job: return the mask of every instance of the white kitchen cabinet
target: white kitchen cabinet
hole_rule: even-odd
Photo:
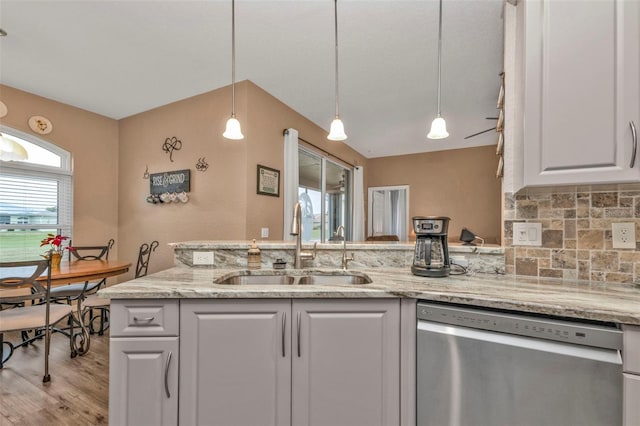
[[[294,332],[292,392],[292,424],[298,426],[318,426],[393,425],[399,423],[400,399],[400,309],[398,300],[294,300],[292,308],[295,319]]]
[[[233,426],[252,425],[290,425],[290,379],[291,375],[290,332],[290,322],[291,300],[204,300],[184,300],[181,304],[180,424],[187,425]]]
[[[400,300],[297,300],[186,300],[181,303],[181,320],[180,423],[218,425],[392,425],[400,422]]]
[[[623,326],[623,336],[624,340],[623,345],[623,363],[624,377],[623,381],[624,385],[623,393],[624,397],[623,410],[624,410],[623,421],[623,426],[636,426],[640,425],[640,327],[636,326]]]
[[[514,130],[514,150],[524,157],[511,163],[516,168],[523,167],[523,186],[627,182],[640,181],[640,152],[636,152],[630,122],[640,131],[640,2],[621,0],[594,1],[590,0],[528,0],[518,2],[517,25],[522,26],[515,32],[522,42],[508,45],[515,49],[514,79],[524,78],[515,87],[516,96],[511,105],[507,105],[506,116],[515,120],[507,125],[523,126]],[[522,109],[512,115],[508,108]],[[506,52],[505,61],[513,56]]]
[[[111,323],[109,357],[109,424],[118,426],[135,425],[176,425],[178,420],[178,392],[179,340],[178,333],[179,305],[177,300],[111,300]]]
[[[178,418],[178,383],[179,343],[177,337],[138,338],[112,338],[110,340],[109,381],[109,424],[114,425],[156,426],[165,425],[176,425]]]
[[[624,394],[624,399],[623,408],[624,412],[623,417],[623,426],[636,426],[640,425],[640,375],[627,374],[625,373],[623,378]]]

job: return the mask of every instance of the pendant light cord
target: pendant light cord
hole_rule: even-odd
[[[337,0],[334,0],[334,24],[335,46],[335,115],[337,119],[339,116],[339,88],[338,65],[338,32],[337,28],[338,24],[337,17]]]
[[[232,115],[231,113],[232,118],[235,118],[235,0],[232,0]]]
[[[440,117],[441,115],[441,106],[440,108],[441,100],[441,55],[442,33],[442,0],[439,0],[439,24],[438,29],[439,27],[438,38],[438,79],[437,102],[437,116]]]

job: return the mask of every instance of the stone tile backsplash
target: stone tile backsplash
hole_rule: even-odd
[[[635,249],[613,249],[611,224],[615,222],[635,223],[637,240],[640,235],[640,188],[635,184],[625,187],[581,187],[526,190],[515,193],[504,193],[504,226],[505,272],[509,274],[597,281],[612,281],[626,283],[638,283],[640,279],[640,256],[638,241]],[[513,222],[538,222],[542,224],[542,247],[513,246]]]

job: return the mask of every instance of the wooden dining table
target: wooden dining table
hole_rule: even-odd
[[[126,273],[131,266],[131,262],[112,260],[73,260],[66,262],[61,262],[60,266],[51,269],[51,286],[59,287],[64,285],[78,283],[84,283],[88,281],[96,281]],[[79,355],[83,355],[89,350],[90,344],[90,332],[82,321],[82,301],[78,301],[77,314],[80,325],[80,332],[76,333],[70,337],[74,352]],[[46,281],[47,277],[43,275],[36,280],[40,281]]]
[[[93,281],[115,276],[126,273],[132,265],[131,262],[112,260],[73,260],[75,261],[62,262],[58,268],[51,268],[51,282],[52,286],[56,286],[65,284],[80,283],[87,281]],[[38,280],[46,281],[46,276],[41,276]]]

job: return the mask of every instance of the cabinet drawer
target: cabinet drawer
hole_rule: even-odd
[[[623,326],[623,370],[628,373],[640,374],[640,326]]]
[[[178,336],[179,328],[179,304],[177,300],[111,300],[111,336],[116,337],[149,336]]]

